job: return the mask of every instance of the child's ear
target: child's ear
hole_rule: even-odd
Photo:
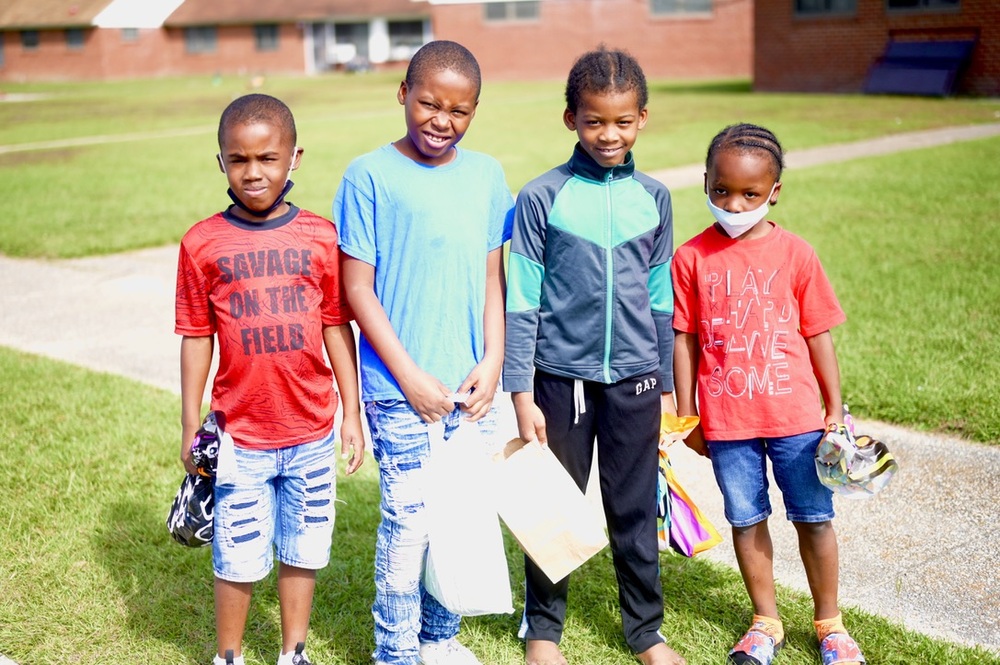
[[[769,201],[769,204],[772,206],[776,205],[778,201],[778,197],[782,186],[782,184],[779,180],[774,187],[774,189]]]
[[[304,150],[303,148],[298,146],[293,146],[293,152],[291,166],[291,170],[295,170],[299,168],[301,164],[301,161]]]
[[[703,189],[706,196],[709,192],[708,191],[707,170],[703,175]]]
[[[226,174],[225,162],[221,153],[217,153],[216,156],[217,161],[220,171],[224,174]]]
[[[564,112],[563,117],[564,123],[567,128],[571,131],[576,131],[575,112],[567,108]]]

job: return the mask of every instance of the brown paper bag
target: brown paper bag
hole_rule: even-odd
[[[508,443],[497,461],[498,493],[497,509],[501,518],[525,552],[553,582],[559,581],[609,544],[603,521],[552,452],[535,441],[527,443],[516,437]]]

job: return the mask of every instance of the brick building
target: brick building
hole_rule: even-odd
[[[520,79],[564,78],[577,56],[603,42],[610,46],[627,48],[639,61],[649,77],[689,79],[700,78],[747,78],[751,74],[753,0],[516,0],[512,2],[487,2],[480,0],[429,0],[433,7],[432,15],[434,34],[441,38],[455,39],[473,47],[487,78]]]
[[[407,0],[283,0],[279,2],[253,2],[249,0],[5,0],[0,6],[0,80],[21,81],[56,80],[105,80],[157,76],[226,73],[309,73],[347,66],[364,67],[406,62],[414,50],[430,38],[429,4]]]
[[[1000,0],[755,0],[754,19],[755,27],[753,80],[756,91],[860,92],[865,90],[869,72],[884,53],[890,40],[912,42],[970,40],[975,42],[969,62],[959,70],[954,92],[992,96],[1000,96]]]
[[[402,66],[418,46],[433,38],[452,39],[468,45],[476,54],[487,78],[562,78],[577,55],[601,43],[629,48],[652,77],[691,78],[747,77],[751,74],[752,0],[510,0],[490,3],[483,0],[283,0],[279,2],[254,2],[250,0],[4,0],[0,5],[0,81],[103,80],[149,76],[227,73],[314,73],[336,68]]]

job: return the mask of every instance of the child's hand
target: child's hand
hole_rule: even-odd
[[[512,398],[515,410],[519,436],[523,441],[528,442],[536,440],[543,445],[547,444],[547,436],[544,416],[540,409],[534,402],[530,392],[513,393]]]
[[[476,365],[458,390],[459,393],[470,393],[469,397],[461,407],[466,414],[466,420],[474,422],[480,419],[489,412],[499,383],[500,370],[497,364],[484,360]]]
[[[349,416],[345,414],[343,423],[340,430],[341,446],[341,455],[343,459],[347,459],[346,475],[351,475],[360,468],[364,461],[366,446],[359,414],[353,414]]]
[[[436,422],[455,409],[455,403],[448,397],[450,392],[438,379],[426,372],[418,369],[404,381],[400,381],[400,385],[409,404],[425,422],[430,423]]]
[[[698,454],[706,458],[710,457],[709,451],[705,441],[702,427],[699,423],[684,439],[685,445]]]
[[[197,469],[193,461],[192,450],[195,435],[197,431],[197,427],[189,431],[185,426],[182,433],[182,440],[180,454],[180,460],[186,472],[192,475],[198,475]]]

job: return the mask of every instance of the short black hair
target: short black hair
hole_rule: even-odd
[[[235,125],[262,122],[268,123],[278,128],[284,133],[290,136],[293,146],[297,144],[297,133],[292,113],[286,104],[277,98],[264,94],[254,93],[237,98],[228,105],[221,115],[218,131],[218,142],[221,150],[225,132],[229,127]]]
[[[456,42],[444,40],[430,41],[420,48],[412,57],[407,67],[405,81],[409,88],[420,83],[427,77],[441,71],[451,70],[463,76],[473,83],[475,87],[477,100],[481,91],[482,79],[479,64],[475,57],[467,48]]]
[[[706,170],[711,167],[715,155],[724,150],[734,150],[743,154],[753,152],[765,153],[772,161],[776,181],[780,179],[784,166],[784,154],[782,146],[773,132],[761,126],[749,123],[738,123],[726,127],[712,139],[706,157]]]
[[[644,72],[636,59],[625,50],[608,48],[602,44],[598,49],[587,52],[576,60],[569,74],[565,91],[567,110],[575,113],[579,107],[583,93],[633,92],[634,90],[640,111],[648,105],[648,89]]]

